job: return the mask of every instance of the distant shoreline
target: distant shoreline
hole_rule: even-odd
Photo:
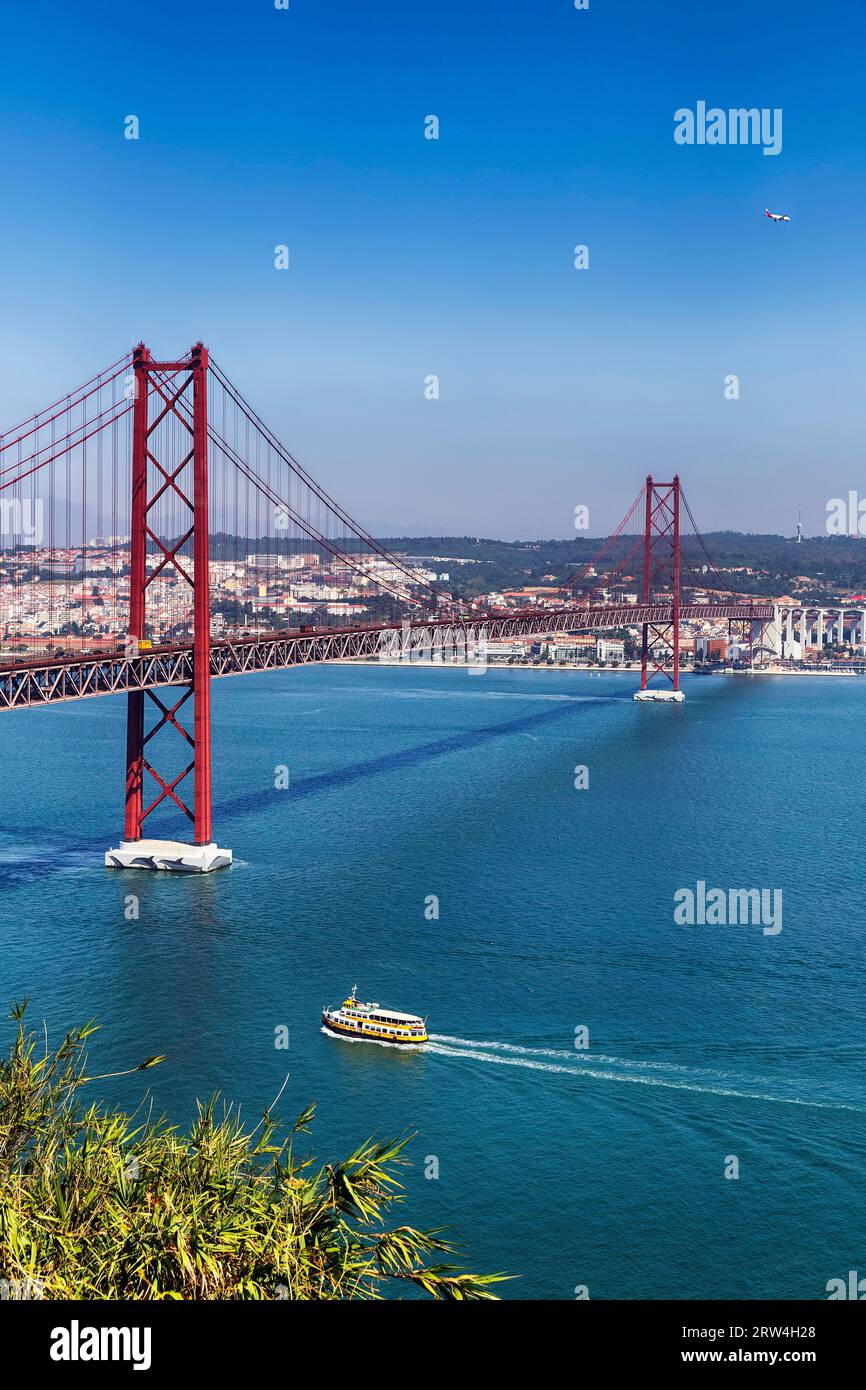
[[[536,665],[511,664],[498,662],[432,662],[428,660],[404,661],[391,659],[345,658],[331,661],[323,664],[406,667],[440,670],[474,669],[537,672],[573,671],[633,677],[640,674],[640,665],[629,668],[592,665],[584,663],[559,663],[549,666],[545,663]],[[734,670],[722,668],[705,674],[712,676],[780,676],[833,677],[854,678],[860,673],[848,670],[810,670],[775,667],[757,667],[753,669]],[[681,677],[696,674],[692,669],[681,669]]]
[[[838,677],[851,678],[855,677],[860,673],[850,670],[809,670],[770,667],[751,670],[741,670],[725,671],[721,674],[741,676],[807,676]]]

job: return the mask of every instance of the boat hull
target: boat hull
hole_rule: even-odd
[[[374,1034],[341,1024],[323,1014],[322,1019],[323,1026],[327,1031],[335,1036],[363,1041],[394,1044],[410,1048],[421,1046],[428,1041],[427,1035],[412,1038],[400,1036],[396,1034]]]

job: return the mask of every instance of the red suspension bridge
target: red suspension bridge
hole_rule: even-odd
[[[423,567],[385,549],[321,488],[290,453],[199,343],[177,360],[155,360],[143,345],[0,437],[0,710],[123,693],[127,696],[124,839],[107,864],[208,870],[231,860],[212,843],[210,679],[314,662],[379,657],[441,660],[445,654],[468,656],[484,639],[640,626],[642,693],[657,676],[674,699],[679,696],[680,622],[704,620],[751,624],[772,620],[773,607],[734,595],[708,553],[677,478],[663,484],[648,478],[620,525],[584,567],[562,584],[558,604],[532,609],[470,608],[440,587]],[[147,839],[144,824],[166,802],[190,821],[192,843]],[[185,756],[167,773],[161,748],[170,735]]]

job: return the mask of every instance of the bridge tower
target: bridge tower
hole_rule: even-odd
[[[658,483],[648,474],[645,486],[645,517],[642,603],[646,605],[661,601],[666,604],[668,587],[671,592],[671,609],[670,620],[660,624],[644,623],[642,629],[641,662],[641,685],[633,698],[640,701],[683,701],[685,697],[679,686],[680,568],[680,480],[677,474],[669,483]],[[670,682],[671,688],[648,688],[656,674]],[[657,592],[662,587],[665,591],[663,600],[659,600]]]
[[[106,852],[105,866],[205,872],[231,864],[231,851],[217,848],[212,838],[211,783],[209,534],[208,525],[208,483],[207,348],[197,342],[186,357],[173,361],[155,361],[143,343],[134,350],[132,384],[134,391],[131,484],[130,601],[126,655],[130,671],[127,713],[124,837],[119,847]],[[173,574],[191,598],[192,652],[185,652],[178,668],[179,684],[158,692],[135,682],[146,679],[150,645],[147,635],[147,598],[157,578]],[[148,838],[144,832],[146,819],[166,800],[187,816],[192,828],[192,842]],[[161,774],[154,765],[153,741],[162,731],[176,735],[186,743],[180,772]],[[180,711],[192,699],[192,734],[183,724]],[[145,710],[155,706],[155,720],[146,731]],[[176,533],[160,536],[170,518]],[[149,554],[157,562],[148,567]]]

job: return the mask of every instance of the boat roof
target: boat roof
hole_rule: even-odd
[[[378,1013],[382,1014],[394,1019],[409,1021],[419,1021],[418,1016],[381,1006],[377,1005],[370,1007],[374,1007]]]
[[[418,1016],[383,1006],[377,1003],[354,1001],[346,1001],[347,1003],[354,1002],[356,1008],[372,1011],[396,1020],[407,1021],[421,1021]]]

